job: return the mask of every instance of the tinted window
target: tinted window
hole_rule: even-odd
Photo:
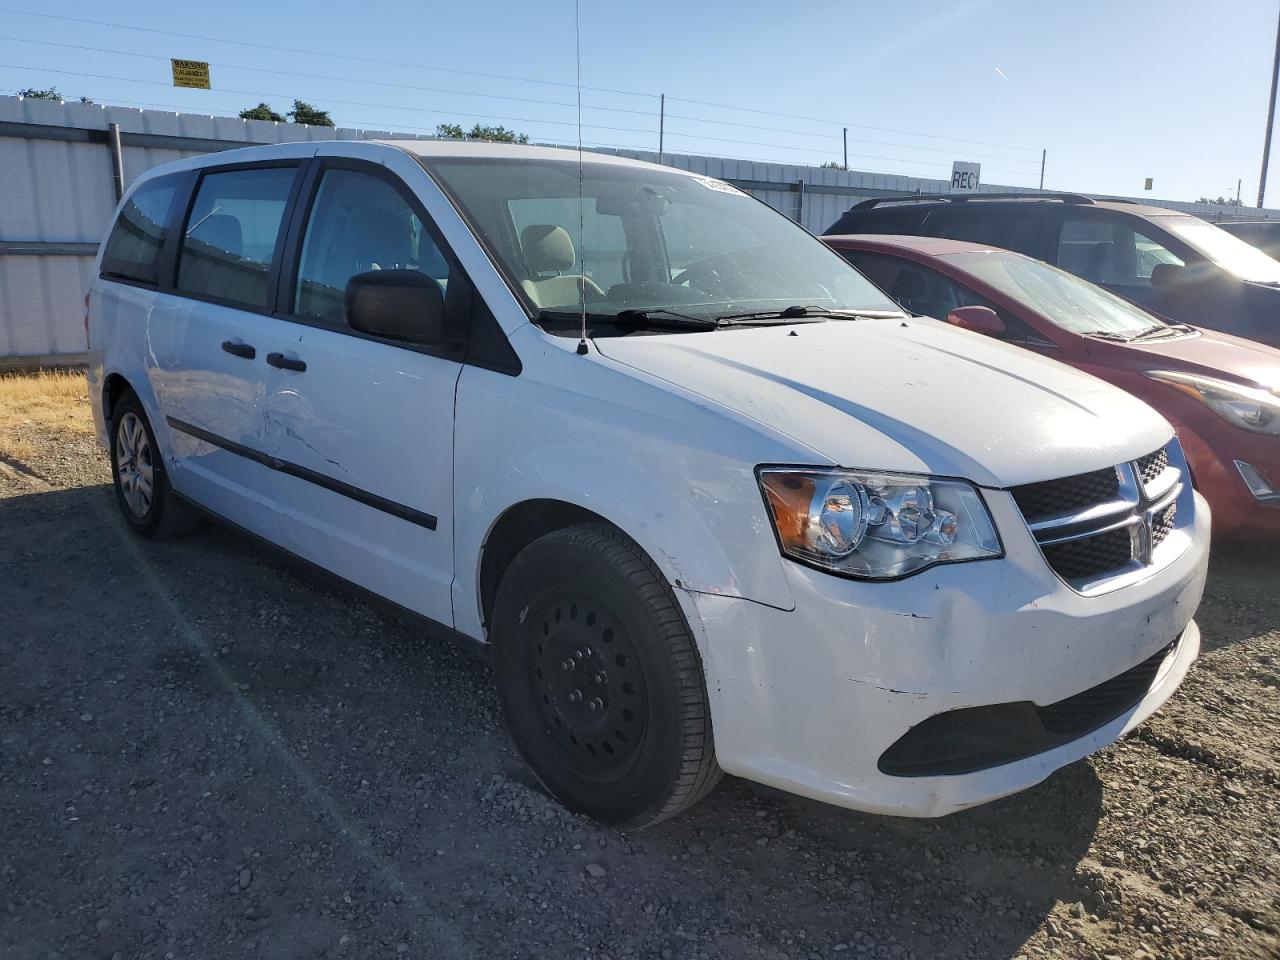
[[[335,169],[324,172],[304,236],[292,311],[297,315],[333,323],[344,323],[345,288],[351,277],[366,272],[390,269],[413,269],[435,279],[445,291],[450,267],[431,236],[403,196],[386,179],[356,171]]]
[[[273,259],[296,167],[240,170],[207,174],[202,178],[184,231],[177,282],[178,289],[265,310],[268,305],[269,283]]]
[[[1166,263],[1181,266],[1185,262],[1161,243],[1131,229],[1124,220],[1068,214],[1064,218],[1059,241],[1057,262],[1061,268],[1095,283],[1149,287],[1153,269],[1157,264]]]
[[[162,177],[144,183],[133,192],[123,207],[108,238],[102,262],[102,275],[153,283],[157,282],[157,266],[167,231],[168,214],[175,194],[177,177]]]

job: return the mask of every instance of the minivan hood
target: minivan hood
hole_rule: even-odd
[[[682,334],[597,339],[600,354],[696,393],[792,438],[841,466],[962,477],[984,486],[1003,487],[1086,472],[1149,454],[1167,442],[1173,432],[1161,416],[1138,399],[1095,378],[1023,350],[929,319],[867,319]]]
[[[1200,336],[1190,336],[1167,340],[1145,340],[1123,345],[1124,349],[1135,349],[1151,356],[1147,368],[1194,372],[1258,386],[1280,394],[1280,351],[1275,348],[1212,330],[1200,329]]]

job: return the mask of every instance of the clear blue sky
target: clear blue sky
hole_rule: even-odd
[[[628,3],[582,0],[582,80],[584,91],[585,141],[656,149],[658,93],[668,94],[667,150],[797,163],[840,160],[840,126],[849,124],[850,168],[945,177],[953,159],[980,160],[984,182],[1035,186],[1041,147],[1048,149],[1046,187],[1135,195],[1152,176],[1157,197],[1178,199],[1234,194],[1238,177],[1248,204],[1256,195],[1279,0],[1166,0],[1159,4],[1101,0],[1055,3],[1000,0],[763,3],[756,0],[650,0]],[[574,140],[574,17],[572,0],[469,0],[457,3],[393,0],[355,4],[330,0],[221,0],[211,3],[64,0],[50,11],[66,16],[315,51],[321,55],[268,50],[0,11],[0,91],[55,85],[68,98],[226,115],[264,99],[283,114],[295,95],[330,110],[338,125],[429,132],[442,121],[503,123],[543,142]],[[212,61],[212,92],[171,88],[168,56]],[[1280,156],[1272,167],[1268,206],[1280,206]],[[489,79],[446,71],[469,71],[551,82],[539,83]],[[31,40],[98,48],[90,50],[25,42]],[[745,106],[756,113],[688,101]]]

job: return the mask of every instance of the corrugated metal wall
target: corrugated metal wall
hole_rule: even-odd
[[[180,150],[129,141],[129,135],[154,135],[211,141],[209,150],[233,144],[336,139],[422,139],[421,135],[382,131],[324,128],[127,108],[0,97],[0,361],[16,358],[75,359],[84,352],[83,303],[92,264],[91,246],[102,240],[116,203],[111,152],[104,142],[90,142],[82,131],[104,131],[114,122],[124,135],[123,164],[126,185],[151,166],[207,151],[185,142]],[[690,155],[664,154],[663,163],[737,183],[818,234],[854,203],[864,198],[893,194],[946,192],[948,181]],[[1141,199],[1215,220],[1242,214],[1241,208]],[[611,149],[599,151],[657,162],[655,152]],[[1280,211],[1248,209],[1248,215],[1280,218]],[[1024,191],[992,184],[983,191]]]

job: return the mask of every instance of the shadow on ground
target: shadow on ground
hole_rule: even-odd
[[[1074,874],[1101,816],[1102,788],[1091,766],[1078,763],[1025,794],[936,822],[861,816],[731,779],[685,817],[631,836],[605,830],[566,813],[532,787],[501,725],[487,669],[473,657],[318,580],[271,550],[210,525],[180,542],[148,545],[124,531],[106,486],[0,499],[0,785],[1,945],[14,956],[162,956],[167,949],[205,957],[440,956],[710,956],[765,958],[849,955],[932,958],[1014,956],[1059,898],[1079,899]]]

